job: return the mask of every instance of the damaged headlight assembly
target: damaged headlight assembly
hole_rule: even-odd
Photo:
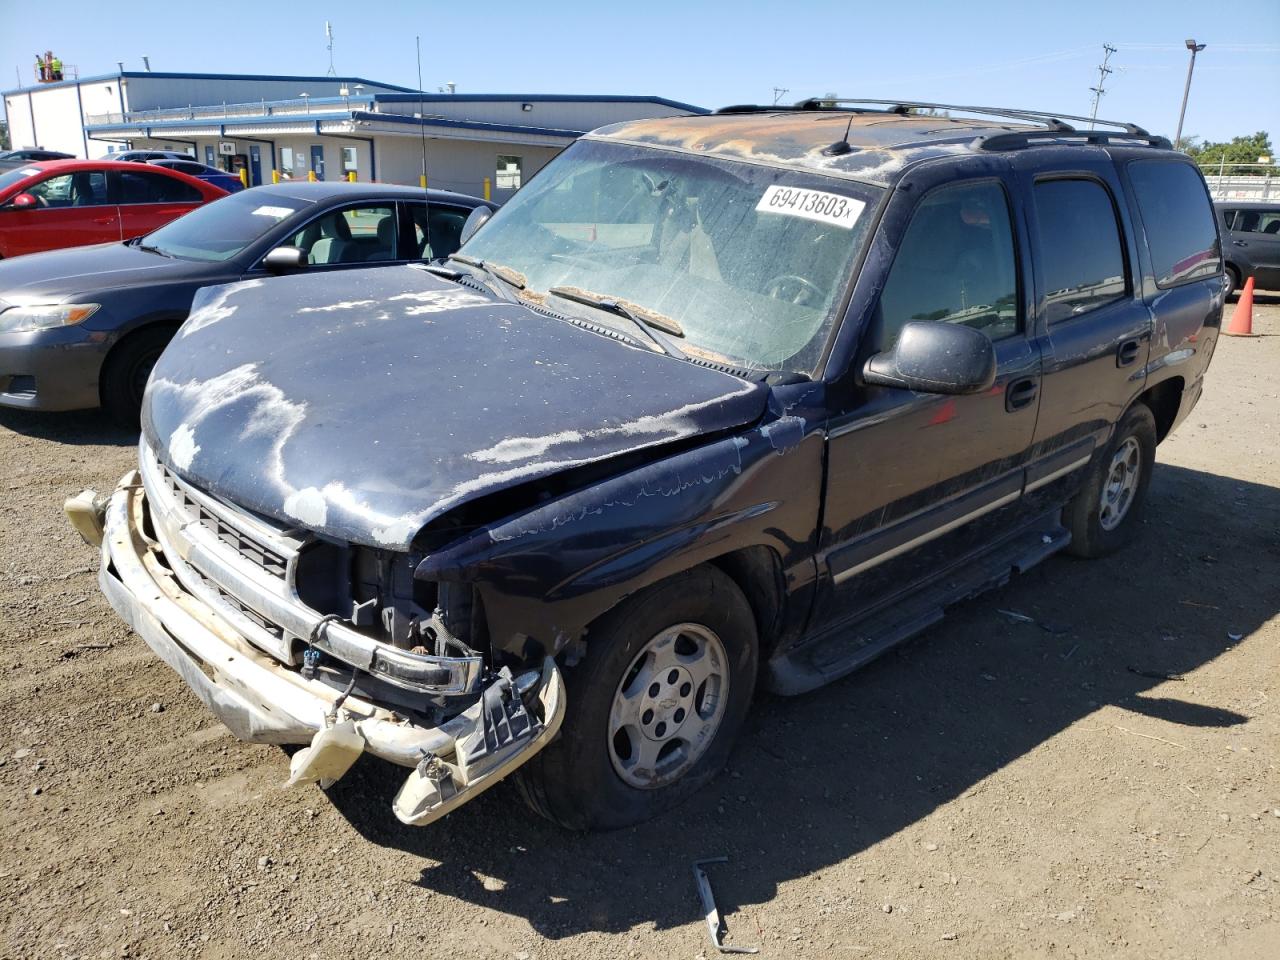
[[[101,304],[90,303],[86,304],[54,304],[19,306],[11,307],[0,312],[0,333],[11,333],[32,332],[79,324],[86,320],[100,309]]]

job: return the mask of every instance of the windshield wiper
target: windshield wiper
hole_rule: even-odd
[[[137,249],[159,255],[168,258],[172,258],[174,257],[170,254],[153,245],[144,244],[138,241]]]
[[[504,265],[491,263],[482,259],[460,254],[452,254],[445,259],[457,261],[480,270],[487,277],[519,290],[526,289],[527,279],[522,273]]]
[[[687,355],[666,337],[652,332],[658,330],[675,336],[684,337],[683,327],[675,319],[624,300],[572,286],[552,286],[547,292],[553,295],[612,313],[630,320],[641,333],[667,355],[680,359],[687,359]]]

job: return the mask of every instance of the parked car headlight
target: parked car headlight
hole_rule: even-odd
[[[79,324],[90,317],[100,308],[100,304],[61,304],[18,306],[9,308],[0,312],[0,333],[27,332]]]

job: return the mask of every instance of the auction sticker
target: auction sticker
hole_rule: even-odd
[[[267,216],[279,220],[284,218],[295,212],[292,208],[287,207],[264,205],[256,208],[252,211],[252,215]]]
[[[851,229],[856,223],[865,206],[864,202],[848,197],[826,192],[801,188],[772,185],[765,192],[756,206],[756,211],[782,214],[831,224],[846,229]]]

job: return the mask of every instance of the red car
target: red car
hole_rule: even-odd
[[[0,259],[52,249],[123,240],[145,234],[207,202],[226,195],[227,191],[190,176],[163,168],[126,162],[70,160],[34,162],[0,174]]]

